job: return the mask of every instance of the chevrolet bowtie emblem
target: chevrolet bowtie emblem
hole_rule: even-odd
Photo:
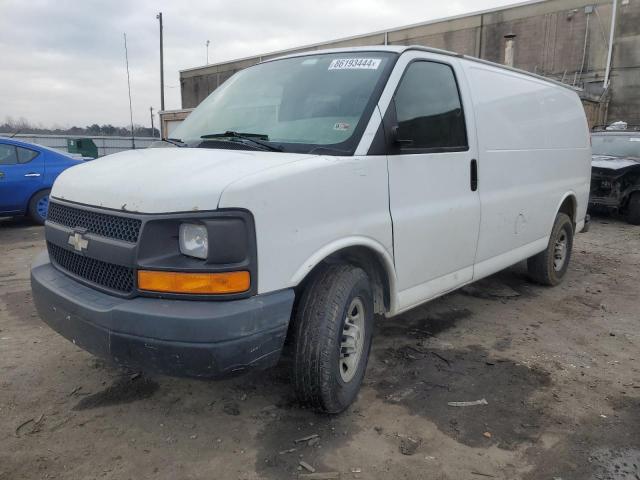
[[[77,232],[69,236],[68,244],[72,246],[76,251],[81,252],[88,248],[88,240],[84,238],[82,234]]]

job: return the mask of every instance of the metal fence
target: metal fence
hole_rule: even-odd
[[[61,150],[67,152],[67,139],[72,138],[91,138],[97,146],[99,156],[103,156],[109,154],[132,149],[132,137],[110,136],[101,136],[47,135],[21,134],[12,135],[13,137],[22,141],[29,142]],[[146,148],[159,139],[152,137],[134,137],[135,148]],[[0,133],[0,137],[11,137],[12,133]]]

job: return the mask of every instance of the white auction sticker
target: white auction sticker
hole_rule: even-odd
[[[631,137],[629,140],[629,141],[634,142],[640,142],[640,138],[636,137]]]
[[[335,59],[329,64],[328,70],[360,69],[369,69],[374,70],[378,68],[381,62],[381,59],[369,58],[345,58],[343,59]]]

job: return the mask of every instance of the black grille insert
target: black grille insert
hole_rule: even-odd
[[[73,274],[94,284],[122,293],[131,293],[134,288],[134,269],[105,262],[80,255],[51,243],[47,244],[50,257],[59,267]]]
[[[85,210],[51,202],[48,209],[47,219],[52,222],[57,223],[72,228],[81,227],[94,234],[133,243],[137,242],[141,225],[141,220],[133,218],[119,216]]]

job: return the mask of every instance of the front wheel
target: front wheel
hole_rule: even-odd
[[[556,217],[547,248],[542,252],[528,259],[528,270],[531,277],[534,281],[540,284],[550,286],[556,286],[562,281],[566,273],[570,261],[573,244],[573,237],[574,233],[573,224],[569,216],[563,213],[558,213]]]
[[[314,276],[304,290],[296,310],[294,333],[293,381],[299,400],[319,411],[327,413],[338,413],[344,410],[355,400],[365,374],[371,343],[374,319],[372,290],[368,276],[362,269],[351,265],[325,265]]]
[[[36,223],[40,225],[43,225],[46,219],[49,205],[49,198],[50,190],[46,189],[36,193],[30,200],[28,210],[30,218]]]

